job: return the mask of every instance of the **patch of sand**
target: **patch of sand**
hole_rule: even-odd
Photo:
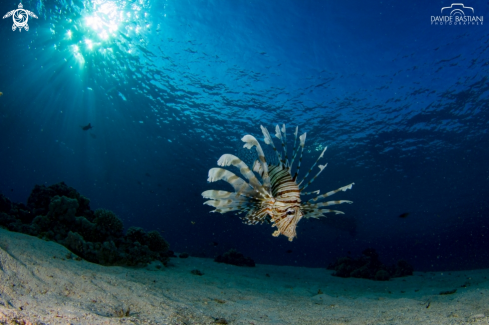
[[[219,264],[205,258],[172,259],[169,268],[156,262],[144,268],[106,267],[79,260],[63,246],[33,237],[0,229],[0,323],[11,324],[225,324],[353,324],[489,324],[489,270],[459,272],[425,273],[416,272],[414,276],[382,282],[351,278],[345,279],[331,276],[332,271],[297,267],[262,265],[250,268]],[[455,289],[455,294],[443,295],[438,293]],[[190,272],[196,268],[205,275],[199,276]]]

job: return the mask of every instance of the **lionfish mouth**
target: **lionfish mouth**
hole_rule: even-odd
[[[322,157],[327,148],[325,148],[300,182],[297,181],[301,165],[306,136],[306,132],[299,137],[299,143],[297,144],[298,127],[296,127],[292,156],[290,161],[287,152],[286,129],[284,124],[281,129],[277,124],[274,135],[281,141],[282,151],[277,150],[270,134],[266,128],[261,126],[265,143],[271,146],[276,154],[277,164],[268,164],[263,150],[256,138],[250,135],[246,135],[241,139],[245,143],[243,147],[250,150],[255,147],[257,158],[252,164],[252,169],[238,157],[230,154],[223,154],[217,162],[220,167],[234,166],[238,168],[244,179],[224,168],[213,168],[208,171],[208,182],[213,182],[221,180],[226,181],[234,188],[234,192],[218,190],[208,190],[201,193],[204,198],[211,199],[203,203],[216,208],[210,212],[224,213],[234,211],[247,214],[241,218],[245,224],[252,225],[270,223],[278,229],[271,234],[276,237],[281,234],[287,237],[290,242],[297,236],[296,229],[298,222],[303,218],[321,218],[326,213],[345,214],[339,210],[324,209],[332,205],[354,202],[346,200],[339,200],[323,202],[319,201],[340,191],[345,191],[352,188],[353,183],[321,195],[319,190],[308,192],[304,191],[322,172],[326,165],[318,165],[319,170],[315,176],[306,181],[310,173]],[[304,202],[301,200],[301,196],[306,196],[316,194],[317,196]],[[298,155],[297,165],[293,174],[292,169]]]

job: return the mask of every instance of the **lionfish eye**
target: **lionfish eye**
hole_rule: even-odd
[[[287,212],[287,215],[291,215],[295,213],[295,210],[294,209],[291,209],[287,210],[286,214]]]

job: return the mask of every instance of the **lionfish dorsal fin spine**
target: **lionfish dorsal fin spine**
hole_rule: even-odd
[[[272,146],[272,147],[276,154],[279,164],[280,168],[282,165],[282,159],[280,154],[277,150],[272,139],[270,134],[266,127],[260,126],[263,134],[264,135],[265,143]]]
[[[293,164],[299,149],[299,145],[296,149],[297,138],[298,132],[298,127],[297,125],[294,134],[294,143],[292,149],[292,158],[289,165],[289,175],[291,172],[292,166]]]
[[[281,141],[282,149],[282,150],[284,154],[283,158],[281,159],[281,163],[283,166],[287,167],[286,150],[286,145],[284,141],[285,136],[283,136],[280,128],[278,124],[277,124],[275,128],[275,136]]]
[[[302,158],[305,142],[307,134],[307,132],[306,132],[299,137],[300,143],[301,152],[296,170],[295,174],[294,174],[293,178],[294,182],[296,180],[300,169]]]
[[[289,165],[288,157],[287,152],[287,143],[286,128],[285,124],[283,124],[281,129],[283,137],[283,144],[284,156],[285,166],[288,167]]]
[[[327,149],[327,147],[325,147],[317,159],[308,171],[301,182],[301,183],[305,181],[309,175],[312,170],[316,165],[321,158],[323,158],[324,153]],[[305,186],[301,188],[301,191],[307,188],[319,175],[327,165],[328,164],[324,165],[320,165],[319,167],[320,169],[319,171]]]

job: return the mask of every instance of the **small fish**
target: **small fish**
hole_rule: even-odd
[[[194,225],[195,225],[195,221],[191,221],[191,224]]]
[[[82,130],[85,131],[86,131],[93,128],[91,125],[91,123],[89,123],[89,124],[85,126],[81,126]]]
[[[285,252],[289,254],[292,253],[292,250],[290,249]]]
[[[408,217],[409,213],[401,213],[403,214],[399,215],[399,218],[404,218]]]
[[[4,95],[3,94],[3,92],[0,92],[0,96]]]
[[[275,135],[281,142],[282,154],[276,148],[269,132],[265,127],[261,126],[261,130],[266,144],[271,146],[277,157],[277,163],[268,165],[264,152],[258,140],[253,135],[245,135],[241,140],[245,143],[243,147],[250,150],[255,148],[257,156],[250,169],[237,155],[225,154],[221,156],[217,163],[220,167],[234,166],[240,171],[244,179],[224,168],[211,168],[208,173],[208,182],[224,180],[234,188],[234,192],[218,190],[208,190],[201,193],[204,198],[211,199],[203,203],[216,208],[212,212],[224,213],[234,211],[247,214],[242,219],[245,224],[252,225],[268,223],[277,228],[272,234],[275,238],[282,234],[292,241],[296,236],[296,228],[299,221],[303,218],[321,218],[326,213],[345,214],[339,210],[321,209],[333,205],[354,202],[347,200],[338,200],[323,202],[317,202],[338,192],[351,189],[354,183],[344,186],[319,196],[319,190],[305,193],[305,189],[316,179],[327,165],[319,165],[319,170],[315,176],[306,181],[310,173],[324,154],[328,147],[324,148],[314,164],[306,173],[302,180],[298,181],[298,177],[306,138],[306,132],[298,137],[298,126],[295,130],[294,144],[290,161],[287,151],[286,132],[285,125],[276,125]],[[316,197],[308,200],[300,197],[316,193]],[[292,167],[298,155],[297,165],[294,174]],[[262,180],[258,180],[257,174]]]

